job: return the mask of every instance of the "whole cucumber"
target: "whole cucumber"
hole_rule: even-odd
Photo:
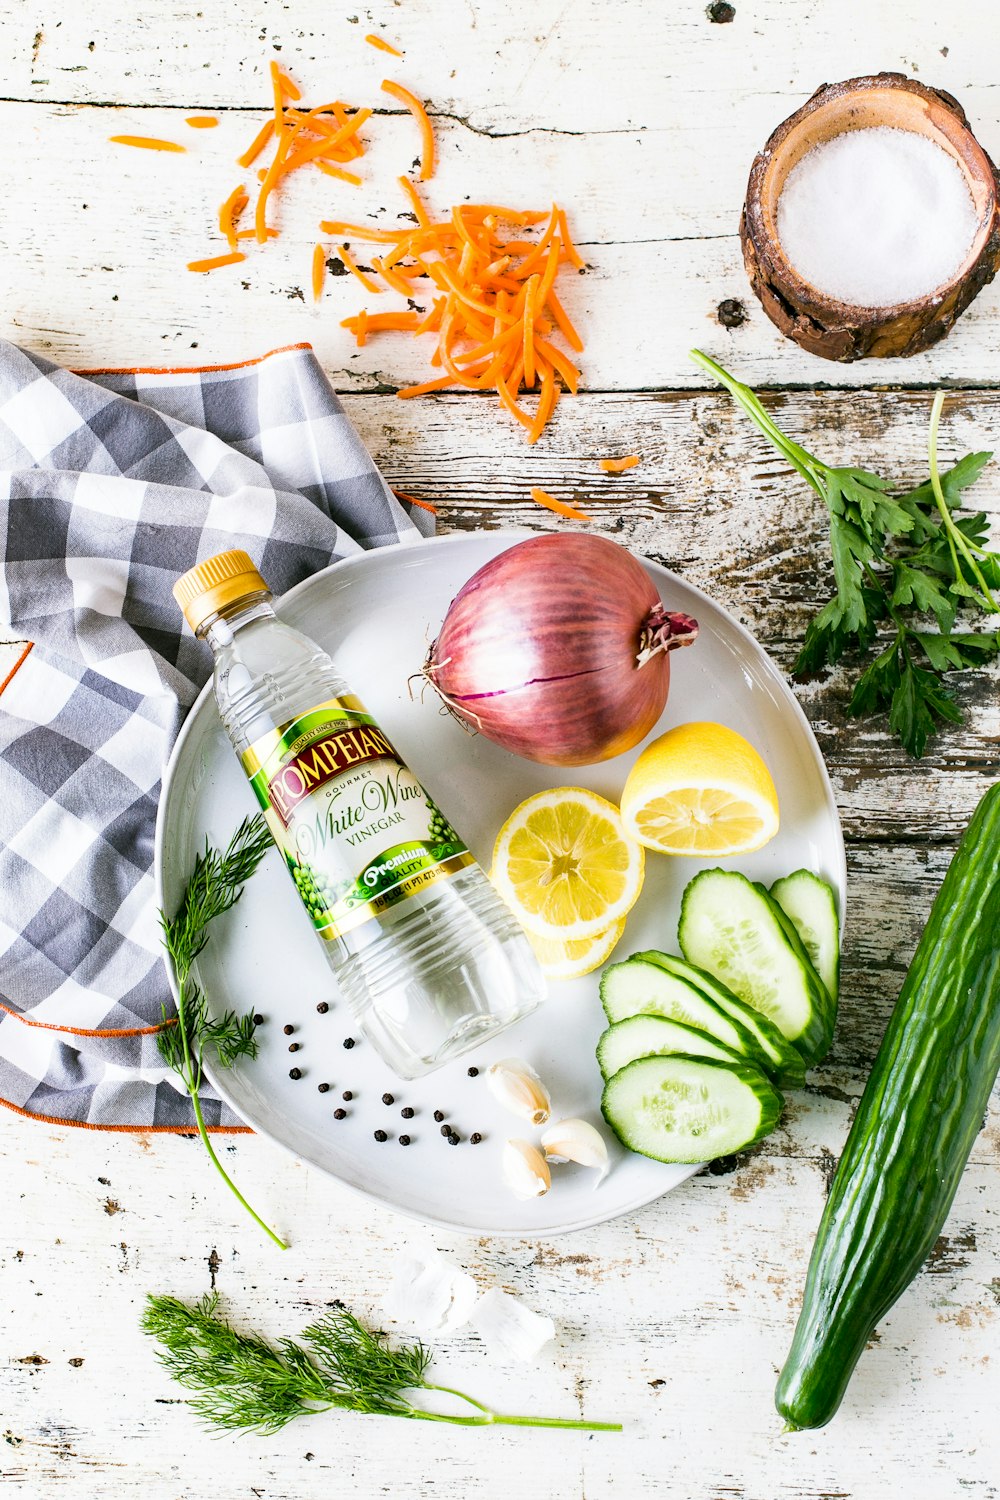
[[[913,1279],[932,1248],[945,1221],[984,1115],[1000,1065],[1000,782],[983,796],[946,874],[886,1030],[833,1181],[811,1257],[801,1313],[776,1392],[776,1406],[790,1429],[821,1427],[834,1415],[872,1330]]]

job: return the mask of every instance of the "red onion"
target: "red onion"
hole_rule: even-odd
[[[555,533],[522,541],[481,567],[452,601],[423,671],[452,714],[496,743],[526,758],[552,765],[585,765],[611,758],[633,747],[656,724],[666,702],[670,678],[668,651],[694,641],[698,623],[685,614],[667,613],[650,578],[639,562],[614,542],[594,535]]]

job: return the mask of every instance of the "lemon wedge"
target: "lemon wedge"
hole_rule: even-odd
[[[494,848],[492,879],[498,891],[530,934],[557,942],[591,940],[627,915],[643,887],[644,850],[625,834],[619,809],[603,798],[582,788],[565,787],[539,793],[518,805],[501,829]]]
[[[667,731],[644,750],[630,772],[622,794],[621,810],[625,832],[648,848],[678,855],[713,857],[746,853],[764,846],[779,830],[778,796],[768,768],[756,749],[735,730],[713,722],[694,722]]]
[[[591,938],[571,940],[544,938],[530,932],[526,933],[544,974],[553,979],[568,980],[582,977],[602,965],[608,958],[620,939],[625,929],[625,917],[620,919]]]

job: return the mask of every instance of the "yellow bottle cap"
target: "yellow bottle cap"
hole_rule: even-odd
[[[206,619],[234,601],[267,590],[267,586],[248,553],[241,549],[234,549],[216,555],[197,565],[181,576],[173,586],[172,592],[192,631],[196,632]]]

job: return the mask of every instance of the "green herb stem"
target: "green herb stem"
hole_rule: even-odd
[[[947,537],[956,576],[961,577],[962,573],[956,552],[960,552],[967,563],[978,586],[983,607],[992,614],[1000,611],[966,538],[955,524],[944,495],[939,472],[937,449],[938,430],[945,397],[943,391],[938,391],[935,396],[931,411],[928,446],[930,481],[934,497]],[[973,544],[980,556],[986,556],[986,549],[977,544]]]
[[[173,963],[177,989],[177,1019],[168,1017],[164,1007],[164,1025],[157,1039],[161,1054],[182,1080],[191,1099],[197,1131],[215,1169],[237,1200],[277,1247],[287,1250],[288,1244],[256,1213],[224,1168],[212,1144],[204,1120],[200,1097],[205,1046],[214,1046],[220,1067],[229,1067],[241,1056],[256,1056],[253,1013],[240,1017],[231,1011],[218,1018],[209,1017],[203,993],[190,980],[193,964],[208,940],[210,922],[236,904],[246,884],[271,846],[270,835],[261,815],[242,822],[223,852],[207,847],[197,858],[178,911],[172,919],[159,912],[165,947]]]

